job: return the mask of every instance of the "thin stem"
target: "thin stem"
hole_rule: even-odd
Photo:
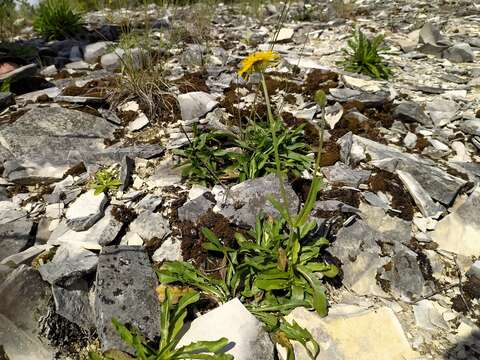
[[[281,195],[287,214],[287,223],[292,224],[288,206],[288,201],[284,184],[282,171],[281,170],[281,164],[279,155],[278,144],[278,140],[276,132],[275,120],[273,115],[267,87],[265,79],[263,72],[261,72],[261,78],[262,84],[267,110],[267,114],[269,122],[271,132],[272,136],[272,140],[274,148],[274,154],[276,166],[277,177],[279,178],[280,186],[280,191]]]

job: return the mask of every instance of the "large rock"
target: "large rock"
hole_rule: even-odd
[[[13,123],[0,126],[0,142],[11,155],[7,157],[0,157],[0,162],[10,160],[4,164],[4,175],[8,177],[10,181],[27,184],[32,184],[40,181],[49,182],[60,180],[68,169],[78,164],[93,153],[101,152],[104,148],[103,139],[112,137],[116,127],[104,119],[83,112],[57,107],[46,107],[44,108],[34,108],[19,118]]]
[[[72,230],[79,231],[83,231],[88,229],[98,221],[103,215],[105,206],[108,200],[107,196],[103,193],[96,195],[94,190],[92,189],[83,194],[71,204],[66,213],[67,224]]]
[[[67,319],[71,322],[76,324],[82,328],[88,330],[95,328],[93,309],[90,303],[88,283],[85,280],[81,279],[80,280],[67,287],[62,287],[55,285],[52,286],[53,297],[55,303],[56,313]]]
[[[49,360],[53,359],[55,355],[55,351],[47,345],[41,342],[38,337],[27,332],[18,327],[14,322],[0,313],[0,334],[1,344],[3,345],[7,358],[0,357],[3,360]]]
[[[377,283],[376,279],[379,269],[388,263],[388,258],[384,258],[380,256],[381,252],[380,244],[385,241],[384,235],[374,230],[362,221],[356,221],[353,225],[339,229],[336,240],[329,249],[330,253],[342,261],[342,268],[344,275],[343,283],[359,295],[372,295],[385,296],[385,293]]]
[[[130,230],[138,234],[145,242],[154,238],[162,239],[166,237],[170,232],[170,228],[169,221],[163,217],[162,213],[155,213],[151,211],[143,211],[130,225]]]
[[[292,311],[285,319],[289,322],[295,321],[302,327],[307,328],[320,346],[320,353],[316,360],[370,360],[377,359],[400,360],[415,360],[420,355],[412,350],[400,323],[393,310],[387,307],[381,307],[377,309],[369,309],[358,306],[340,304],[332,307],[327,317],[321,318],[315,313],[302,308],[298,308]],[[294,341],[295,359],[309,359],[304,347],[298,343]],[[278,345],[280,358],[286,360],[286,350]]]
[[[43,282],[38,271],[25,265],[22,265],[11,272],[0,286],[0,312],[12,322],[20,329],[31,335],[36,336],[40,333],[38,322],[39,316],[46,313],[51,299],[51,291],[49,285]]]
[[[452,213],[448,215],[439,222],[432,234],[432,240],[438,244],[440,249],[466,256],[478,256],[480,252],[480,186],[477,186],[467,200],[457,209]]]
[[[447,49],[443,53],[443,57],[454,63],[474,62],[475,58],[474,52],[470,45],[466,43],[459,43]]]
[[[152,269],[147,255],[141,247],[129,246],[111,246],[103,249],[100,257],[96,280],[95,310],[97,331],[104,350],[115,348],[126,351],[133,351],[121,339],[110,321],[115,318],[121,322],[131,324],[140,330],[147,338],[152,339],[159,335],[160,327],[159,321],[160,315],[160,307],[155,292],[157,285],[157,278]]]
[[[393,117],[401,121],[410,123],[412,122],[416,122],[420,123],[424,125],[431,125],[432,121],[425,113],[422,107],[418,104],[414,102],[404,102],[395,107],[393,113]]]
[[[200,92],[192,92],[184,94],[179,95],[178,98],[182,118],[184,121],[202,117],[214,108],[218,103],[213,95],[204,92],[198,91]]]
[[[274,174],[270,174],[264,177],[246,181],[231,187],[226,196],[221,195],[221,201],[217,203],[219,207],[219,213],[231,221],[239,225],[246,225],[252,227],[255,225],[256,217],[263,212],[265,215],[279,216],[278,212],[267,199],[269,195],[278,201],[283,204],[283,200],[281,195],[279,179]],[[299,204],[299,199],[288,182],[284,183],[286,193],[288,209],[292,215],[297,212]]]
[[[189,326],[187,331],[180,341],[177,347],[184,346],[197,341],[211,341],[219,339],[223,337],[227,338],[230,342],[227,353],[233,355],[235,360],[245,360],[258,359],[267,360],[274,359],[274,346],[267,333],[263,328],[263,324],[252,315],[237,298],[228,302],[194,320]]]
[[[347,134],[338,141],[341,145],[341,161],[357,163],[368,158],[371,164],[386,171],[394,173],[397,169],[410,174],[425,190],[431,198],[445,205],[450,205],[455,198],[460,189],[466,185],[466,181],[450,174],[439,167],[437,163],[413,154],[404,153],[393,147],[376,142],[356,135]]]
[[[321,170],[327,181],[333,185],[344,185],[348,186],[357,187],[361,184],[366,183],[371,175],[371,171],[360,169],[353,169],[341,163],[337,163],[332,166],[323,167]]]
[[[79,278],[94,271],[97,267],[98,259],[97,255],[75,244],[64,244],[58,248],[52,260],[38,268],[43,279],[51,284],[62,284],[60,285],[68,286],[72,284]]]

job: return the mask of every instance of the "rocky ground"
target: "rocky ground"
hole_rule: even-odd
[[[23,54],[0,56],[0,83],[8,80],[11,92],[0,93],[0,158],[3,174],[0,180],[0,343],[10,359],[84,359],[89,350],[123,347],[110,322],[112,316],[136,325],[151,339],[159,334],[159,305],[154,289],[159,285],[153,269],[166,260],[186,260],[205,270],[216,264],[202,249],[199,227],[208,226],[222,239],[231,238],[234,231],[254,225],[255,215],[261,211],[276,215],[265,194],[279,195],[277,178],[271,175],[237,184],[206,186],[192,185],[182,177],[172,150],[188,145],[194,123],[205,129],[233,129],[239,112],[251,111],[256,88],[235,75],[241,58],[258,49],[267,49],[282,12],[282,4],[263,6],[259,17],[250,16],[242,6],[220,5],[192,18],[195,8],[169,9],[151,6],[146,10],[89,13],[85,18],[90,31],[78,39],[59,41],[24,40],[37,50],[36,61]],[[275,107],[290,124],[316,122],[320,116],[312,94],[323,88],[328,94],[326,142],[322,166],[324,182],[314,213],[331,243],[328,252],[341,271],[339,278],[327,284],[330,308],[325,319],[300,307],[287,316],[310,330],[321,346],[320,359],[480,359],[480,6],[473,1],[398,1],[362,0],[350,9],[321,3],[305,7],[292,3],[274,45],[283,61],[268,73],[267,82]],[[124,51],[116,48],[120,27],[112,24],[126,16],[134,24],[152,26],[151,38],[161,44],[158,54],[168,92],[153,106],[118,87]],[[277,350],[255,317],[236,299],[210,311],[201,311],[182,340],[227,338],[237,344],[230,350],[236,359],[273,359],[286,357],[282,349]],[[385,57],[395,74],[388,82],[345,72],[336,64],[356,23],[368,34],[384,33],[389,52]],[[95,195],[90,179],[102,167],[118,168],[122,184],[116,193]],[[293,205],[305,200],[309,179],[293,179],[286,189]],[[181,28],[183,32],[175,43],[166,41]],[[308,359],[302,347],[297,347],[297,359]],[[142,48],[132,48],[129,54],[142,54]],[[20,37],[26,39],[31,35],[27,27]]]

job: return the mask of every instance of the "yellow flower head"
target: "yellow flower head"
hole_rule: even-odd
[[[246,80],[247,80],[252,72],[260,72],[265,70],[270,66],[275,65],[280,58],[279,54],[271,50],[266,51],[262,51],[251,54],[242,61],[240,70],[238,70],[238,74]]]

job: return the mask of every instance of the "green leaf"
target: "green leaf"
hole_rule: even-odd
[[[313,300],[312,305],[316,312],[322,317],[327,315],[328,311],[327,309],[328,305],[326,295],[322,285],[319,279],[311,272],[306,268],[299,265],[296,269],[300,272],[310,285],[312,290]]]

